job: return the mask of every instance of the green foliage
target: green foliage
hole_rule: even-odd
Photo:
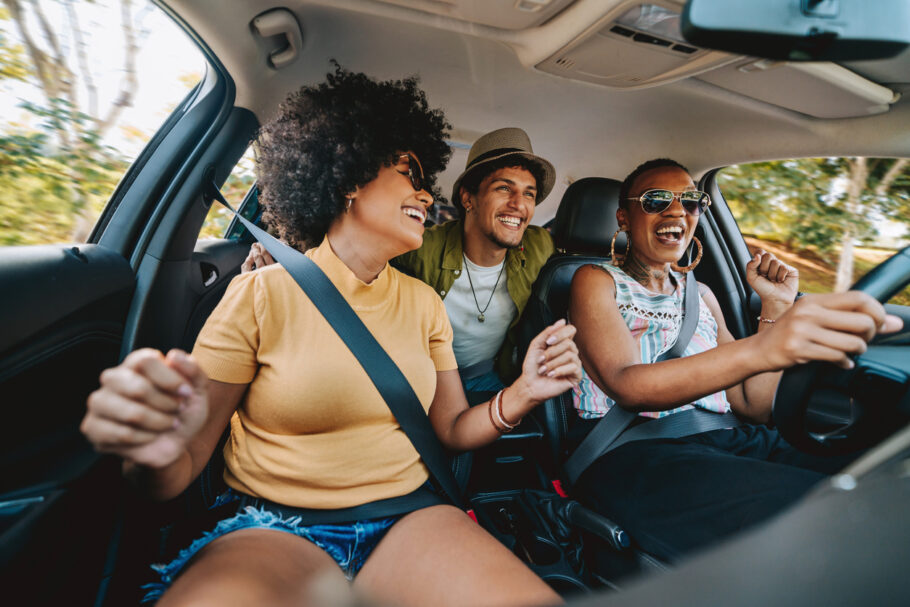
[[[26,81],[31,73],[30,65],[25,59],[25,55],[23,47],[19,45],[12,44],[2,30],[0,30],[0,80],[8,79],[13,80]]]
[[[910,166],[906,167],[891,183],[885,196],[876,197],[875,192],[882,180],[893,163],[893,159],[869,159],[870,176],[868,182],[870,187],[864,193],[863,199],[866,203],[877,207],[880,212],[892,220],[910,224]]]
[[[717,181],[742,231],[756,236],[766,242],[777,242],[787,256],[784,260],[792,265],[806,261],[807,265],[800,268],[801,290],[808,292],[831,292],[834,287],[841,245],[844,238],[877,244],[876,220],[884,218],[910,223],[910,165],[905,166],[892,182],[888,171],[897,166],[895,159],[865,159],[866,182],[858,185],[858,196],[852,201],[849,196],[849,184],[861,162],[853,158],[817,158],[758,163],[728,167],[718,174]],[[878,263],[857,252],[854,261],[854,280]],[[906,291],[898,299],[910,301],[910,296]]]
[[[905,170],[891,185],[884,196],[876,196],[875,192],[883,177],[895,161],[891,159],[870,159],[868,179],[860,197],[858,210],[849,208],[846,187],[850,176],[848,158],[820,158],[768,162],[731,166],[718,174],[718,183],[743,232],[779,239],[798,249],[810,248],[825,253],[834,252],[847,230],[859,240],[872,240],[876,233],[872,220],[880,216],[910,222],[910,170]]]
[[[89,0],[41,5],[37,2],[6,3],[0,10],[0,83],[28,99],[20,102],[26,118],[17,124],[8,119],[0,124],[0,245],[84,241],[129,164],[123,153],[105,144],[103,137],[118,124],[122,109],[130,105],[138,87],[134,62],[141,41],[148,32],[141,29],[141,17],[152,7],[143,1],[137,13],[127,0],[99,4]],[[93,35],[109,37],[110,33],[91,32],[79,23],[78,12],[91,23],[98,10],[120,16],[123,38],[121,80],[117,96],[103,101],[107,108],[98,107],[95,84],[114,75],[96,67],[92,53],[102,47],[90,44]],[[17,80],[23,82],[12,88],[5,80]],[[80,65],[74,72],[69,65]]]
[[[14,43],[3,29],[0,29],[0,80],[8,79],[13,80],[26,81],[32,72],[29,62],[26,60],[25,51],[22,45]],[[10,19],[9,10],[5,7],[0,7],[0,21],[7,21]]]
[[[255,182],[253,150],[251,147],[238,163],[222,187],[222,193],[227,201],[236,208],[240,205],[247,193]],[[223,238],[233,217],[232,213],[221,204],[213,203],[200,232],[199,238]]]
[[[117,151],[101,143],[90,117],[74,111],[64,100],[56,100],[55,107],[49,108],[25,102],[21,106],[36,118],[37,125],[29,129],[25,127],[11,128],[0,134],[0,245],[38,244],[70,241],[81,217],[97,217],[129,164]],[[68,144],[60,143],[61,131],[75,134]]]

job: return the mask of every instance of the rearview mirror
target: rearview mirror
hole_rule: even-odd
[[[693,45],[753,56],[792,61],[836,61],[874,59],[892,57],[910,45],[910,0],[688,0],[681,17],[681,33]]]

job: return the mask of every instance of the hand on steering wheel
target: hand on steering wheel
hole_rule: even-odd
[[[882,304],[910,283],[910,247],[907,247],[872,270],[847,293],[827,296],[828,302],[837,302],[842,306],[823,313],[822,322],[834,323],[825,330],[846,331],[839,339],[842,347],[839,355],[830,348],[831,344],[814,346],[803,354],[790,350],[790,356],[797,364],[809,359],[815,361],[786,369],[779,383],[772,408],[772,417],[781,435],[794,446],[806,452],[824,455],[846,454],[872,446],[906,423],[910,417],[910,359],[907,355],[907,340],[902,338],[898,344],[866,344],[877,334],[899,331],[903,324],[899,318],[885,314]],[[835,428],[814,428],[809,422],[815,406],[821,404],[830,407],[839,404],[850,411],[850,421]],[[862,320],[840,327],[836,324],[855,317],[842,315],[859,313],[867,316],[869,324],[861,330]],[[798,302],[790,312],[798,316],[819,301]],[[781,320],[768,334],[788,326]],[[852,301],[857,305],[844,308],[843,303]],[[856,347],[856,339],[862,339],[863,346]],[[833,362],[836,366],[819,361]]]
[[[762,345],[761,349],[771,369],[779,370],[814,361],[823,361],[833,363],[844,369],[851,369],[854,365],[851,356],[864,353],[870,340],[879,332],[893,332],[901,327],[901,319],[886,314],[882,305],[871,297],[859,291],[850,291],[845,293],[804,296],[781,317],[771,330],[761,333]]]

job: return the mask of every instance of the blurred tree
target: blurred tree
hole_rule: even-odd
[[[841,245],[835,287],[836,292],[845,291],[853,284],[854,244],[857,239],[870,240],[873,235],[868,228],[868,217],[884,216],[910,224],[910,172],[908,168],[908,159],[871,159],[858,157],[840,159],[846,179],[845,194],[843,198],[843,208],[852,220],[845,222],[840,241]]]
[[[24,55],[24,49],[20,44],[15,44],[0,30],[0,79],[9,79],[22,81],[26,80],[29,74],[29,67],[26,59]],[[4,20],[9,19],[9,11],[4,7],[0,7],[0,20]]]
[[[220,190],[228,202],[235,208],[239,208],[247,193],[255,182],[255,175],[254,168],[255,164],[254,147],[250,146],[247,151],[238,162]],[[221,204],[213,203],[200,231],[199,238],[223,238],[234,215]],[[244,210],[244,215],[250,218]]]
[[[137,17],[147,6],[135,12],[132,0],[119,0],[123,46],[120,85],[114,98],[102,106],[97,83],[98,75],[93,73],[76,0],[59,0],[63,18],[55,21],[49,18],[41,1],[2,0],[0,20],[12,22],[19,41],[15,43],[9,35],[0,34],[0,78],[25,81],[37,86],[43,98],[41,102],[24,102],[20,105],[38,124],[8,125],[0,143],[0,182],[5,192],[15,192],[19,200],[5,201],[0,216],[0,240],[7,244],[69,240],[80,242],[88,237],[94,221],[128,164],[118,151],[102,143],[103,138],[116,123],[124,109],[132,104],[138,85],[135,60],[146,31],[136,28]],[[51,232],[39,238],[37,232]],[[20,222],[25,231],[15,229]]]
[[[910,223],[910,168],[906,159],[818,158],[756,163],[729,167],[720,173],[718,182],[744,232],[781,239],[792,249],[801,250],[810,247],[822,254],[838,252],[837,273],[834,291],[844,291],[852,284],[854,261],[853,248],[856,241],[871,242],[876,236],[874,221],[883,218]]]
[[[0,192],[6,193],[0,206],[0,245],[39,244],[71,240],[80,216],[74,211],[85,209],[96,217],[129,164],[120,155],[100,143],[97,138],[85,137],[77,151],[56,148],[51,141],[56,129],[50,123],[65,123],[73,118],[67,111],[53,116],[36,130],[25,133],[0,134]],[[43,113],[37,108],[31,108],[38,116]]]

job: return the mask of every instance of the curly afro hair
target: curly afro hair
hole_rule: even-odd
[[[446,140],[451,127],[441,110],[429,108],[425,93],[419,88],[417,77],[379,82],[361,73],[352,73],[334,62],[335,68],[324,83],[303,87],[290,95],[280,106],[277,115],[260,129],[257,139],[257,174],[264,221],[292,246],[300,250],[317,245],[326,234],[331,223],[344,211],[346,195],[376,178],[381,167],[394,165],[402,151],[413,151],[421,162],[427,190],[438,200],[444,200],[436,184],[436,175],[445,167],[451,152]]]

